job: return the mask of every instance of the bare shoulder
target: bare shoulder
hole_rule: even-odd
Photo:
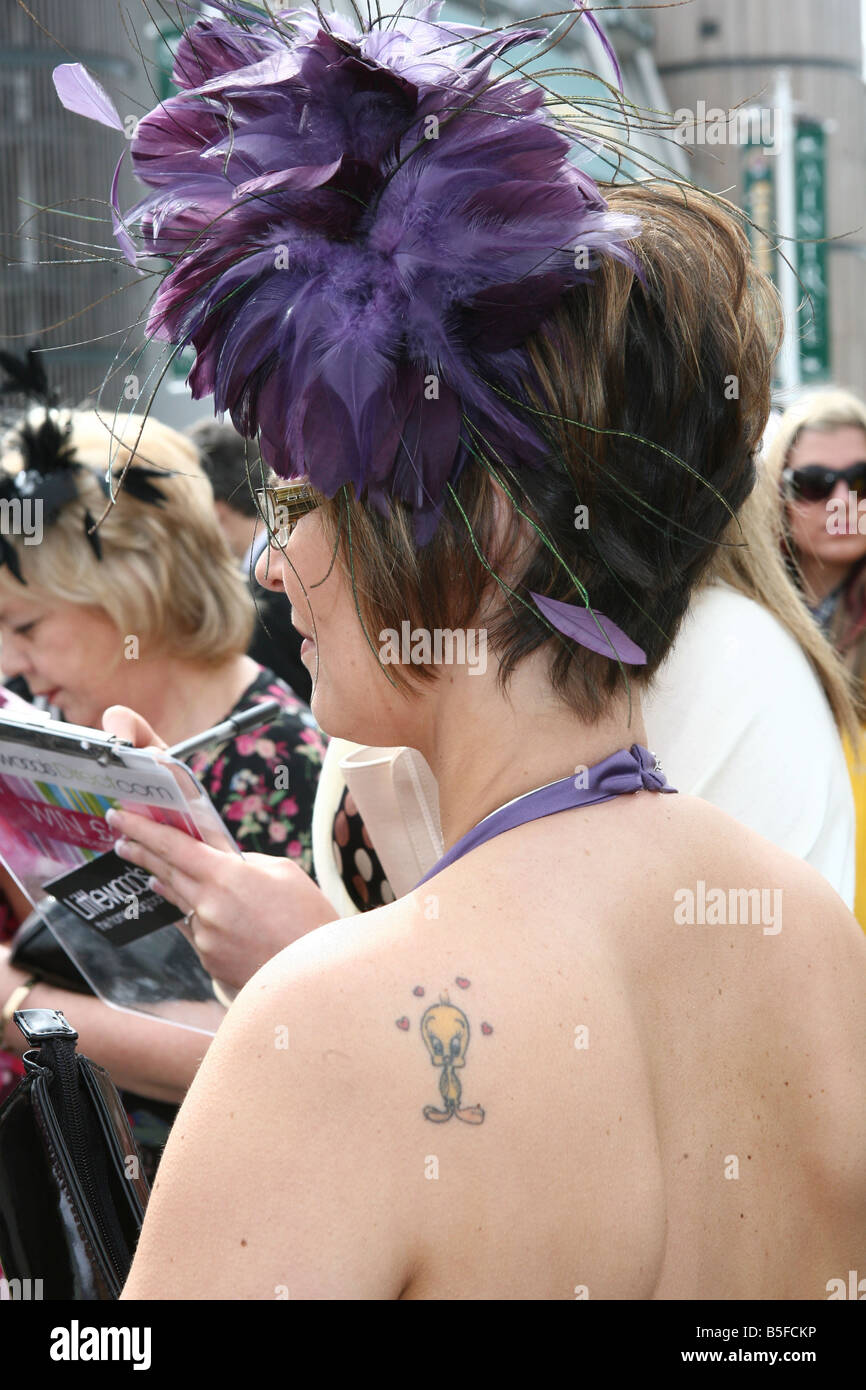
[[[384,1233],[392,1265],[379,1284],[406,1297],[564,1297],[585,1286],[596,1297],[647,1297],[663,1247],[664,1209],[650,1084],[641,1040],[617,969],[598,952],[572,952],[567,960],[552,956],[543,942],[503,923],[497,939],[473,896],[451,891],[444,878],[432,893],[421,891],[362,917],[328,924],[280,953],[241,992],[207,1061],[225,1091],[238,1081],[235,1056],[248,1054],[255,1038],[266,1075],[258,1089],[261,1107],[272,1108],[276,1090],[293,1089],[279,1141],[289,1166],[305,1174],[308,1209],[337,1202],[347,1228],[373,1250]],[[614,1235],[627,1208],[630,1217],[628,1250]]]
[[[572,940],[562,952],[559,930],[540,935],[525,912],[492,921],[485,909],[484,873],[470,878],[482,885],[468,892],[463,879],[440,875],[431,884],[360,920],[332,924],[292,959],[292,948],[270,964],[256,984],[269,980],[289,998],[300,998],[300,980],[318,973],[309,1013],[350,1059],[355,1100],[388,1138],[389,1151],[382,1165],[410,1233],[411,1275],[402,1297],[571,1298],[582,1288],[592,1297],[648,1297],[664,1247],[664,1197],[651,1084],[644,1048],[618,966],[601,951]]]
[[[750,885],[781,894],[781,912],[785,921],[800,934],[824,929],[831,924],[839,942],[858,953],[864,949],[864,937],[854,916],[829,882],[808,862],[786,851],[754,830],[743,825],[726,812],[697,797],[679,796],[669,799],[668,808],[673,816],[673,828],[680,847],[679,862],[691,860],[697,870],[706,865],[708,871],[727,877],[745,888]]]
[[[866,1120],[862,1105],[862,1078],[866,1070],[866,936],[852,913],[819,871],[698,798],[672,798],[669,812],[676,848],[658,883],[659,906],[647,931],[645,962],[665,960],[663,995],[692,1020],[707,1020],[707,1026],[688,1024],[693,1055],[718,1076],[732,1056],[741,1059],[742,1074],[754,1078],[758,1092],[787,1085],[785,1105],[797,1144],[805,1133],[813,1136],[810,1159],[820,1164],[821,1180],[845,1186],[862,1202],[862,1166],[866,1158]],[[844,1171],[852,1154],[857,1156],[850,1172]],[[721,1035],[727,1035],[725,1049],[718,1050]],[[631,948],[638,955],[644,942]]]
[[[669,797],[665,825],[647,829],[642,851],[648,864],[656,862],[653,922],[657,939],[665,942],[672,959],[701,973],[707,951],[714,951],[714,971],[730,980],[743,1000],[754,997],[766,1015],[775,1008],[796,1023],[803,1037],[810,1035],[817,1052],[831,1045],[826,1020],[832,1016],[856,1048],[861,1047],[865,997],[861,986],[866,970],[866,937],[855,917],[826,879],[814,868],[700,798]]]
[[[376,977],[378,953],[360,945],[362,922],[331,923],[280,953],[246,984],[222,1023],[173,1126],[151,1198],[125,1298],[397,1298],[410,1277],[413,1255],[410,1207],[395,1180],[400,1166],[402,1116],[409,1108],[409,1088],[387,1046],[395,1023],[382,1016],[388,983]]]

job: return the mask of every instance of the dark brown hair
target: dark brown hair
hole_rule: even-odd
[[[583,603],[568,570],[587,588],[591,607],[614,621],[647,653],[646,666],[627,668],[631,678],[647,679],[657,670],[673,640],[690,598],[731,518],[754,487],[756,453],[769,412],[772,362],[780,336],[781,313],[775,289],[756,269],[736,208],[691,186],[651,183],[605,189],[611,209],[640,216],[642,231],[632,244],[642,267],[643,282],[619,261],[606,260],[593,274],[591,283],[574,288],[528,344],[535,380],[527,382],[528,412],[550,447],[547,466],[506,471],[493,461],[474,462],[459,476],[432,541],[421,549],[414,543],[410,513],[398,503],[387,520],[345,490],[325,506],[325,521],[352,586],[370,643],[408,619],[413,627],[455,629],[483,621],[503,685],[522,658],[552,639],[551,681],[556,691],[584,718],[599,718],[624,675],[618,664],[552,632],[528,599],[529,590],[567,602]],[[387,673],[403,688],[434,675],[436,668],[387,666]],[[493,493],[500,484],[524,514],[507,503],[511,523],[503,529]],[[497,589],[491,570],[505,579],[527,604]],[[577,506],[587,507],[587,528],[575,526]]]

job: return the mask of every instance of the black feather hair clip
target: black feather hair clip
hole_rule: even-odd
[[[77,476],[85,467],[76,457],[71,441],[72,421],[58,416],[59,398],[50,386],[38,352],[30,347],[23,359],[0,349],[0,365],[7,377],[0,385],[0,399],[14,396],[42,408],[41,419],[30,412],[18,418],[4,445],[15,449],[21,455],[23,467],[13,475],[0,470],[0,565],[6,564],[18,582],[25,584],[15,547],[8,541],[9,519],[17,532],[22,529],[23,508],[29,503],[31,521],[35,515],[40,526],[52,525],[67,504],[78,499]],[[166,495],[150,480],[172,476],[172,472],[131,464],[123,472],[123,488],[139,501],[162,506]],[[84,533],[97,559],[102,560],[102,548],[96,523],[88,508],[84,512]],[[112,498],[108,478],[102,475],[99,481],[106,498]]]

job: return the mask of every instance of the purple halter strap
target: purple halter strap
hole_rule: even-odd
[[[602,802],[623,794],[644,790],[675,794],[676,789],[668,785],[655,755],[639,744],[633,744],[629,750],[621,749],[589,768],[579,777],[568,777],[522,796],[493,812],[463,836],[447,851],[418,883],[416,889],[467,853],[499,834],[535,819],[573,808]]]

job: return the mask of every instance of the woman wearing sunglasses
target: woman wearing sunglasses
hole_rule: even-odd
[[[779,482],[783,542],[793,577],[815,617],[851,672],[854,697],[866,717],[866,462],[866,405],[855,394],[842,390],[825,390],[808,395],[784,412],[767,453],[767,470]],[[846,738],[845,745],[856,808],[857,836],[856,916],[866,930],[866,749]]]
[[[785,411],[767,453],[767,468],[780,479],[787,541],[791,564],[809,607],[860,682],[866,677],[866,431],[866,405],[848,391],[833,390],[807,396]]]

